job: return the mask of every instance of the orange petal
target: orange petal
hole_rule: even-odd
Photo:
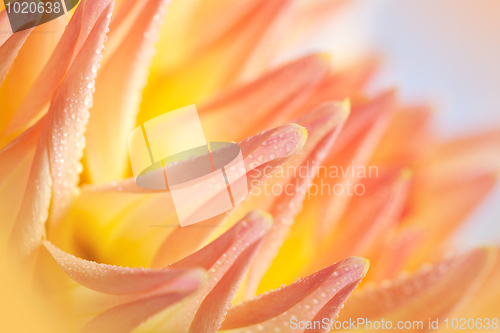
[[[405,170],[401,172],[397,171],[386,176],[371,181],[376,184],[370,184],[364,183],[365,189],[365,194],[354,198],[349,207],[348,212],[339,225],[331,245],[325,252],[321,252],[321,257],[316,260],[310,270],[315,270],[325,265],[328,260],[337,260],[348,255],[354,255],[363,256],[369,258],[368,252],[371,248],[376,247],[379,241],[385,244],[385,237],[398,222],[407,199],[411,175],[410,170]],[[363,206],[363,210],[358,208]]]
[[[57,221],[72,199],[73,192],[79,181],[79,174],[82,168],[80,161],[85,143],[84,135],[89,115],[88,109],[91,103],[95,76],[98,68],[107,28],[111,18],[114,2],[111,2],[102,13],[75,59],[50,107],[48,115],[50,120],[51,134],[49,138],[49,146],[51,153],[51,168],[54,181],[54,195],[52,209],[52,221]]]
[[[326,101],[337,100],[343,100],[350,97],[359,92],[373,75],[378,65],[378,59],[374,57],[371,57],[358,62],[348,68],[333,74],[326,79],[322,81],[314,92],[300,108],[298,114],[302,115],[317,107]]]
[[[359,280],[349,284],[345,287],[328,302],[318,313],[312,320],[313,324],[319,322],[323,324],[324,318],[330,319],[330,326],[325,327],[325,325],[322,325],[322,328],[309,328],[304,331],[304,333],[326,333],[331,331],[330,328],[332,327],[331,323],[334,318],[336,319],[340,311],[343,307],[348,298],[361,281]]]
[[[82,22],[83,6],[79,6],[72,17],[53,53],[44,67],[42,71],[14,114],[5,132],[7,136],[14,134],[23,129],[41,113],[44,107],[50,100],[61,82],[71,63],[78,38],[74,38],[80,34]]]
[[[341,170],[339,178],[323,176],[316,181],[328,184],[332,189],[339,183],[344,189],[348,188],[348,184],[357,185],[361,179],[349,172],[342,174],[345,170],[355,170],[360,167],[365,167],[369,170],[367,166],[380,140],[391,120],[394,109],[395,96],[393,92],[388,92],[371,101],[359,105],[353,104],[351,114],[330,153],[329,158],[324,164],[328,167],[333,167]],[[326,196],[320,196],[317,200],[321,201],[321,209],[318,213],[319,225],[317,229],[318,235],[322,235],[323,243],[328,244],[331,233],[344,213],[352,197],[348,195],[348,191],[343,191],[342,195]]]
[[[67,16],[63,15],[55,19],[44,24],[31,29],[32,33],[28,37],[19,52],[10,69],[9,74],[1,88],[0,110],[2,108],[2,117],[7,121],[0,123],[0,132],[3,132],[10,119],[14,114],[50,57],[63,31],[67,21]],[[22,36],[26,31],[15,33],[12,37],[17,35]],[[8,141],[3,138],[4,143]]]
[[[146,83],[151,59],[154,54],[154,48],[161,22],[167,7],[168,1],[164,0],[150,0],[143,8],[126,37],[100,71],[95,83],[97,87],[89,121],[85,154],[86,169],[92,183],[108,183],[113,180],[118,180],[124,177],[129,165],[127,140],[129,133],[134,129],[142,95],[142,91]]]
[[[482,248],[470,252],[459,257],[444,260],[430,269],[426,266],[410,276],[392,281],[385,281],[374,289],[367,286],[361,292],[353,294],[346,303],[345,309],[340,313],[340,321],[351,319],[355,321],[359,318],[364,318],[368,320],[375,320],[382,318],[393,322],[409,320],[416,321],[421,320],[426,323],[430,320],[443,319],[454,312],[471,294],[475,292],[490,270],[494,261],[495,252],[490,249]]]
[[[267,292],[230,309],[223,324],[221,329],[232,329],[245,327],[250,330],[254,328],[258,331],[267,331],[272,332],[275,327],[280,327],[285,331],[293,331],[290,327],[290,319],[295,318],[299,321],[312,320],[333,299],[341,299],[345,301],[345,296],[342,291],[347,287],[350,293],[353,282],[356,286],[366,274],[369,265],[367,260],[355,257],[351,257],[315,273],[294,283],[276,290]],[[284,322],[287,326],[282,326]]]
[[[22,46],[33,29],[28,29],[13,35],[7,39],[5,43],[0,46],[0,85],[3,83],[12,64]]]
[[[34,83],[26,86],[31,88],[24,94],[19,94],[22,98],[18,106],[6,131],[5,135],[9,137],[17,133],[44,113],[44,108],[50,100],[64,77],[70,65],[75,58],[103,10],[109,4],[110,0],[100,0],[96,1],[82,1],[75,11],[62,36],[47,62],[43,62],[43,66],[33,79]],[[55,35],[51,29],[49,33],[44,33],[44,35]]]
[[[386,165],[404,167],[413,164],[423,157],[429,148],[433,146],[432,137],[430,133],[430,117],[432,113],[430,107],[420,106],[403,107],[396,112],[372,159],[371,164],[382,167]]]
[[[414,198],[410,198],[409,211],[402,223],[407,226],[425,230],[424,238],[422,240],[421,249],[411,257],[411,261],[407,264],[408,269],[412,269],[421,262],[432,259],[436,256],[444,252],[442,245],[443,240],[448,238],[451,234],[492,190],[497,182],[498,176],[497,171],[483,173],[471,178],[466,178],[452,185],[442,188],[431,190],[417,187],[420,183],[416,182],[415,188],[412,189]]]

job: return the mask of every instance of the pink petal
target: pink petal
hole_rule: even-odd
[[[92,89],[96,73],[99,66],[100,56],[96,51],[102,52],[107,28],[110,21],[114,3],[111,2],[101,15],[75,59],[54,99],[52,100],[48,115],[50,120],[51,135],[49,137],[49,146],[51,153],[51,167],[54,184],[52,215],[53,220],[57,221],[72,199],[73,192],[79,181],[79,174],[81,170],[81,165],[79,161],[83,155],[83,149],[85,144],[84,137],[89,114],[88,110],[91,105],[92,95]]]
[[[243,277],[258,249],[262,242],[262,238],[248,247],[238,258],[238,259],[202,302],[196,314],[190,327],[190,332],[199,332],[216,333],[220,327],[229,308],[229,305],[234,296]]]
[[[7,99],[3,99],[0,107],[2,111],[4,122],[0,124],[0,133],[5,130],[11,118],[15,115],[17,110],[38,76],[49,59],[63,31],[67,21],[67,16],[63,15],[51,21],[35,27],[24,43],[10,69],[9,74],[1,88],[2,94],[10,97]],[[2,145],[12,140],[15,135],[1,136]],[[20,32],[11,36],[22,34]],[[30,125],[36,121],[37,120],[33,120]]]
[[[345,287],[328,302],[318,313],[312,320],[313,324],[318,322],[324,324],[324,319],[328,318],[331,320],[335,318],[336,319],[340,311],[343,307],[348,298],[361,281],[359,280],[349,284]],[[325,328],[322,324],[323,328],[316,328],[306,329],[303,333],[323,333],[330,332],[331,324],[332,321],[330,321],[330,327]]]
[[[152,290],[176,280],[183,275],[187,273],[189,269],[175,269],[168,268],[156,270],[137,268],[131,268],[102,264],[78,258],[59,249],[46,240],[44,245],[54,258],[61,269],[71,278],[80,284],[88,288],[102,293],[118,295],[140,293]]]
[[[367,260],[355,257],[351,257],[315,273],[292,284],[273,291],[267,292],[230,309],[223,324],[221,329],[232,329],[244,327],[251,330],[272,332],[275,327],[280,327],[282,332],[293,331],[290,327],[290,319],[296,317],[298,321],[311,320],[333,299],[338,299],[341,294],[341,299],[345,300],[342,290],[346,287],[350,288],[352,283],[357,284],[366,274],[369,265]]]

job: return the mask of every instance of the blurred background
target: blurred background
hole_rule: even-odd
[[[500,0],[354,0],[330,23],[328,28],[317,32],[300,53],[326,49],[333,54],[334,64],[340,66],[350,63],[361,54],[372,53],[383,55],[382,67],[370,90],[375,91],[389,87],[398,87],[402,101],[426,101],[436,108],[435,125],[442,137],[448,137],[461,133],[483,130],[487,128],[500,127]],[[500,185],[469,219],[468,223],[456,234],[455,241],[463,249],[486,243],[500,243]]]

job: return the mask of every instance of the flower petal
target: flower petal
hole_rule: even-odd
[[[20,37],[28,31],[33,31],[27,38],[19,52],[10,69],[9,74],[0,89],[0,107],[4,121],[0,124],[0,132],[3,133],[10,120],[30,89],[46,63],[49,59],[64,29],[67,17],[63,15],[53,20],[29,30],[21,31],[12,35],[11,38],[16,36]],[[12,139],[12,135],[7,137],[2,137],[0,144],[4,145]]]
[[[85,186],[58,230],[53,230],[51,239],[57,246],[78,256],[97,261],[126,266],[149,266],[157,251],[158,262],[154,267],[162,267],[187,255],[200,248],[215,231],[224,231],[228,226],[219,227],[221,220],[211,220],[189,227],[180,228],[171,196],[169,192],[157,193],[137,193],[145,191],[136,185],[131,178],[126,186],[124,182],[119,182],[113,186]],[[283,164],[303,146],[308,134],[303,127],[293,124],[289,124],[264,132],[239,143],[246,166],[249,190],[255,188],[275,171],[276,167]],[[158,250],[163,242],[169,251]],[[124,247],[135,251],[123,251]],[[274,149],[274,140],[279,150]],[[136,193],[127,193],[134,190]],[[174,233],[178,236],[170,236]]]
[[[325,164],[327,168],[332,166],[345,171],[349,168],[366,167],[375,151],[379,142],[391,120],[394,110],[395,96],[393,92],[386,92],[373,100],[360,104],[353,104],[351,115],[345,125],[340,136],[333,147]],[[349,191],[343,191],[343,195],[323,196],[317,198],[321,203],[321,207],[318,213],[319,224],[317,230],[317,234],[327,237],[322,237],[327,245],[330,241],[328,238],[344,213],[351,198],[347,193]],[[346,189],[349,183],[354,186],[361,180],[356,176],[349,172],[341,175],[340,179],[323,176],[320,180],[332,188],[340,183]]]
[[[67,275],[80,284],[90,289],[103,293],[116,295],[131,294],[139,293],[149,291],[176,280],[190,270],[186,269],[172,269],[168,268],[156,270],[124,267],[102,264],[78,258],[59,249],[46,240],[44,245],[54,258],[59,266]]]
[[[348,255],[356,255],[366,257],[371,260],[370,250],[377,247],[379,241],[386,246],[386,236],[397,224],[405,205],[408,194],[411,177],[411,172],[408,170],[398,171],[382,176],[378,179],[370,180],[372,184],[363,183],[365,190],[364,195],[356,197],[351,202],[347,212],[340,222],[330,246],[322,253],[320,257],[313,261],[307,271],[314,271],[328,263],[328,260],[337,260]]]
[[[71,64],[74,60],[102,12],[110,2],[110,0],[103,0],[93,1],[83,0],[77,8],[66,28],[53,53],[43,68],[17,109],[6,131],[6,135],[10,135],[15,134],[26,127],[28,124],[44,113],[44,108],[50,100],[66,74]]]
[[[292,0],[268,1],[258,0],[254,11],[253,6],[237,25],[238,29],[229,29],[219,38],[205,48],[197,49],[182,64],[177,66],[172,73],[163,73],[155,79],[151,89],[145,89],[144,107],[139,115],[138,121],[141,123],[168,110],[176,109],[186,105],[203,103],[216,92],[237,82],[241,74],[259,43],[267,38],[269,32],[275,28],[277,19],[281,16],[285,16]],[[195,27],[197,36],[205,28],[191,21]],[[215,20],[224,20],[224,18],[216,16]],[[201,82],[199,79],[201,74],[204,78]],[[194,37],[189,36],[185,39],[189,40]],[[196,20],[196,16],[188,18]],[[208,7],[214,6],[207,2]],[[222,62],[226,66],[219,66]],[[243,6],[245,11],[248,6]]]
[[[95,75],[96,67],[99,60],[99,55],[95,50],[102,50],[104,40],[113,7],[112,2],[100,17],[74,62],[53,101],[43,128],[32,167],[28,184],[18,218],[14,227],[10,242],[16,250],[14,255],[20,255],[21,259],[31,256],[40,243],[44,230],[44,225],[47,219],[50,202],[53,194],[52,219],[57,220],[70,202],[74,189],[78,182],[78,166],[82,153],[85,127],[88,114],[88,108],[85,104],[86,98],[91,98],[89,88],[84,89]]]
[[[436,255],[441,255],[446,251],[443,247],[442,241],[450,236],[453,232],[489,193],[493,190],[498,179],[498,171],[479,173],[477,176],[463,179],[453,184],[433,190],[422,188],[413,188],[409,204],[409,209],[402,223],[409,228],[418,228],[425,231],[424,236],[421,240],[419,251],[413,254],[411,261],[405,266],[409,269],[413,269],[423,261],[434,260]],[[417,181],[416,184],[422,184]]]
[[[22,46],[33,29],[27,29],[11,36],[0,46],[0,85],[3,83],[12,64]]]
[[[481,285],[479,290],[465,307],[461,310],[457,316],[459,318],[494,318],[499,305],[500,305],[500,286],[498,282],[500,278],[500,252],[498,248],[496,250],[496,260],[493,269],[486,279]]]
[[[285,190],[272,203],[269,211],[275,219],[270,231],[266,236],[262,247],[258,254],[257,259],[250,269],[247,281],[247,295],[254,295],[262,278],[275,258],[294,222],[296,215],[302,210],[302,203],[315,176],[318,168],[324,160],[339,134],[350,112],[349,102],[344,103],[326,103],[307,115],[300,118],[297,122],[307,128],[309,135],[307,144],[292,163],[296,165],[300,163],[298,167],[299,172],[291,176],[287,175],[285,180],[288,184],[282,184]],[[303,176],[302,169],[306,169],[306,176]],[[287,190],[290,184],[293,190]],[[267,197],[267,201],[273,201]]]
[[[184,302],[177,308],[157,319],[154,325],[159,331],[166,330],[173,332],[216,332],[220,325],[240,282],[264,235],[271,223],[270,216],[264,213],[253,211],[224,234],[194,254],[171,265],[172,268],[199,266],[210,268],[207,273],[207,284],[192,297]]]
[[[222,329],[233,329],[245,327],[251,331],[267,331],[272,332],[275,327],[280,327],[282,332],[293,331],[290,326],[290,319],[295,318],[299,321],[311,320],[332,300],[342,295],[341,299],[345,300],[344,295],[340,294],[346,286],[351,291],[351,283],[357,285],[366,274],[369,265],[367,260],[355,257],[350,257],[311,275],[274,291],[267,292],[230,309],[223,324]]]
[[[100,71],[96,81],[96,91],[89,121],[85,157],[86,169],[91,183],[108,183],[113,180],[118,180],[124,177],[128,167],[128,147],[125,143],[130,132],[134,129],[144,87],[147,81],[148,71],[154,51],[154,46],[169,0],[149,0],[144,6],[127,35]],[[109,42],[113,42],[111,34]]]

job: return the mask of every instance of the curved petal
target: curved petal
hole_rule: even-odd
[[[27,38],[19,52],[10,69],[9,74],[4,83],[0,88],[2,98],[0,98],[0,107],[3,117],[6,121],[0,123],[0,132],[3,133],[11,118],[15,114],[17,109],[24,99],[38,76],[49,59],[63,31],[67,21],[67,16],[63,15],[51,21],[31,29],[32,33]],[[0,144],[3,145],[12,140],[13,136],[2,136]],[[24,34],[27,30],[13,34],[11,37]]]
[[[267,292],[230,309],[223,324],[222,329],[232,329],[243,328],[253,331],[267,331],[272,332],[276,328],[280,328],[282,332],[293,332],[290,319],[294,318],[298,321],[304,321],[311,320],[319,314],[330,302],[345,301],[345,291],[349,294],[352,290],[352,283],[355,287],[366,274],[369,264],[367,260],[355,257],[351,257],[326,268],[287,286],[283,286],[275,291]]]
[[[54,258],[61,269],[71,278],[80,284],[90,289],[103,293],[117,295],[139,293],[149,291],[176,280],[183,275],[187,273],[190,269],[184,269],[166,268],[157,270],[138,268],[131,268],[102,264],[78,258],[67,253],[59,249],[46,240],[44,245]]]
[[[88,101],[91,97],[90,84],[95,76],[99,59],[99,55],[96,50],[102,51],[106,30],[110,20],[113,7],[112,2],[100,17],[74,62],[61,86],[53,100],[43,128],[22,205],[11,236],[10,242],[15,250],[14,255],[18,255],[23,259],[31,256],[38,247],[44,233],[44,225],[47,219],[50,202],[53,195],[52,217],[56,220],[66,208],[72,197],[74,189],[78,182],[78,167],[83,148],[84,133],[88,114]]]
[[[16,133],[21,130],[39,115],[45,105],[49,102],[57,88],[61,82],[69,67],[75,50],[76,45],[78,38],[74,38],[80,34],[82,19],[82,6],[79,6],[66,28],[64,33],[51,56],[33,85],[30,89],[13,116],[6,130],[5,135],[9,136]]]
[[[83,0],[77,8],[52,54],[15,112],[7,128],[5,135],[10,136],[17,133],[38,117],[44,112],[44,107],[48,104],[67,72],[71,64],[80,50],[102,12],[110,2],[110,0],[103,0],[93,1]]]

